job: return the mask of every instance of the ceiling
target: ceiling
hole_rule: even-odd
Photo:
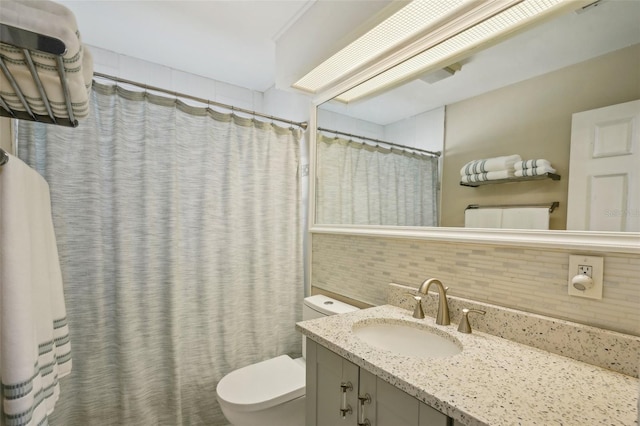
[[[279,74],[282,88],[289,88],[292,79],[301,76],[339,47],[348,40],[347,34],[389,4],[389,0],[359,1],[339,0],[244,0],[155,1],[151,0],[136,1],[56,0],[70,9],[76,16],[83,41],[87,44],[220,81],[263,92],[274,86]]]
[[[273,87],[286,90],[300,77],[402,5],[406,0],[221,0],[180,1],[56,0],[71,9],[76,16],[84,43],[216,80],[263,92]],[[450,78],[434,84],[416,80],[383,95],[350,105],[334,104],[327,107],[343,114],[384,125],[415,114],[442,106],[603,54],[613,49],[640,42],[640,0],[607,0],[583,13],[570,13],[461,61],[463,69]]]

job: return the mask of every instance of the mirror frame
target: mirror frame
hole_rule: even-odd
[[[308,230],[310,234],[326,234],[428,240],[465,243],[544,248],[585,252],[598,252],[640,254],[640,232],[610,232],[576,231],[516,230],[440,227],[359,226],[353,225],[316,224],[316,155],[317,143],[316,139],[317,129],[317,109],[321,104],[354,87],[372,77],[391,68],[425,49],[425,40],[419,40],[344,79],[333,87],[321,93],[313,99],[309,116],[309,195]]]

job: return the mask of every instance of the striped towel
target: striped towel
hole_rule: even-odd
[[[502,171],[497,171],[481,173],[461,176],[461,182],[466,183],[473,183],[487,181],[505,179],[515,176],[513,170],[500,170]]]
[[[525,177],[532,176],[543,175],[547,173],[554,173],[557,171],[553,168],[549,167],[536,167],[534,168],[529,168],[517,170],[515,172],[515,177]]]
[[[81,41],[73,13],[63,6],[47,0],[29,1],[2,0],[0,11],[0,22],[4,24],[61,40],[65,45],[66,51],[62,57],[73,110],[76,119],[84,117],[89,113],[89,96],[93,74],[93,63],[91,55]],[[16,81],[30,108],[35,114],[48,115],[44,103],[32,76],[21,48],[0,42],[0,53],[10,72]],[[55,55],[32,51],[31,56],[55,117],[67,118],[68,114],[63,90],[59,80]],[[27,111],[4,73],[0,73],[0,94],[11,109],[17,111]]]
[[[52,412],[60,392],[59,379],[71,372],[71,353],[61,272],[52,220],[48,184],[40,175],[16,157],[9,156],[9,162],[0,168],[0,345],[2,349],[2,361],[0,371],[3,399],[4,425],[9,426],[26,426],[46,424],[48,415]]]
[[[539,167],[543,167],[552,168],[551,164],[548,160],[544,159],[531,159],[529,160],[525,160],[514,163],[515,170],[532,169]]]
[[[514,164],[522,160],[519,155],[512,155],[471,161],[464,165],[460,171],[460,176],[470,175],[494,171],[513,170],[514,168]]]

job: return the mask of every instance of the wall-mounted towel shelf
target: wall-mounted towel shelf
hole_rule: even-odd
[[[549,213],[553,213],[555,209],[559,207],[559,202],[555,201],[550,204],[546,203],[540,204],[515,204],[485,205],[471,204],[467,206],[465,210],[473,209],[492,208],[522,208],[545,207],[549,207]]]
[[[6,63],[13,59],[0,53],[0,67],[4,76],[14,91],[8,96],[4,90],[0,95],[0,115],[17,119],[35,121],[72,127],[76,127],[78,123],[74,116],[62,55],[66,52],[65,44],[60,40],[8,25],[0,23],[0,43],[20,49],[35,85],[39,93],[47,113],[46,115],[40,114],[33,111],[24,95],[17,78],[13,75]],[[39,52],[55,56],[58,76],[65,100],[68,117],[55,117],[43,84],[40,78],[33,60],[33,55]],[[20,104],[15,104],[15,99],[4,99],[10,96],[18,100]],[[18,106],[12,108],[11,104]]]
[[[80,42],[79,34],[70,10],[64,19],[46,10],[37,9],[38,3],[16,3],[5,4],[0,23],[0,116],[72,127],[78,126],[78,118],[84,117],[88,112],[88,97],[93,71],[93,66],[90,54]],[[55,28],[59,29],[64,23],[63,40],[52,35],[34,32],[30,25]],[[35,21],[35,16],[44,16],[61,20],[49,24]],[[61,6],[56,6],[56,13],[61,13]]]
[[[527,181],[538,180],[543,180],[550,179],[556,181],[560,180],[561,176],[557,174],[551,173],[546,173],[542,175],[522,177],[513,177],[505,179],[490,180],[478,182],[473,182],[469,183],[465,182],[460,182],[460,186],[476,187],[484,185],[495,184],[507,183]]]

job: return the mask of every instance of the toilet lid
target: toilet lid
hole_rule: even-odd
[[[277,357],[241,368],[230,373],[221,379],[217,386],[217,396],[221,404],[229,406],[238,411],[255,411],[265,409],[305,395],[305,367],[286,355]]]

